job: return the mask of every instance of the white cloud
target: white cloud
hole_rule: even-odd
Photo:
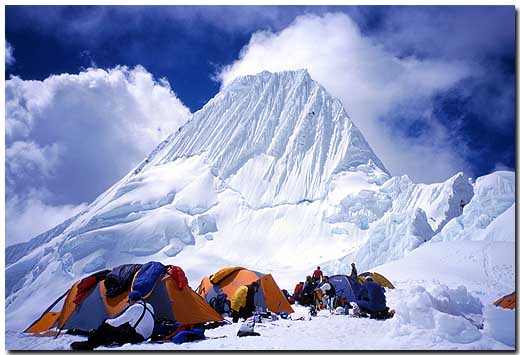
[[[447,140],[447,136],[437,124],[431,113],[431,97],[440,91],[447,89],[470,74],[470,68],[456,61],[432,60],[421,60],[413,57],[399,58],[384,49],[369,38],[362,36],[356,24],[345,14],[327,14],[322,16],[308,15],[298,17],[290,26],[277,33],[263,31],[255,33],[247,46],[243,48],[237,61],[222,69],[218,76],[224,86],[239,75],[255,74],[264,70],[277,71],[307,68],[312,77],[323,85],[334,96],[340,98],[349,114],[362,131],[378,156],[394,175],[408,174],[416,181],[429,182],[443,180],[457,172],[468,168],[463,159],[455,153],[453,143]],[[409,124],[421,119],[428,124],[428,132],[423,132],[419,139],[410,139],[394,128],[403,123]],[[401,110],[411,110],[412,115],[395,115]],[[407,122],[396,122],[396,117]]]
[[[496,163],[494,168],[493,171],[514,171],[514,168],[511,167],[504,164],[500,162],[499,162],[497,163]]]
[[[117,67],[107,71],[99,69],[89,69],[78,74],[63,74],[50,77],[42,81],[29,81],[14,77],[6,81],[6,167],[7,185],[6,196],[14,201],[30,200],[29,195],[35,190],[46,190],[46,194],[37,198],[34,207],[29,208],[19,203],[10,203],[9,216],[16,216],[15,220],[23,220],[30,212],[41,211],[57,217],[48,219],[55,221],[75,210],[78,205],[90,201],[133,168],[151,152],[156,145],[183,124],[191,114],[176,96],[166,79],[155,80],[142,66],[132,69]],[[9,229],[7,237],[9,241],[23,234],[27,237],[35,236],[16,230],[24,228],[23,224]],[[7,224],[11,226],[15,223],[8,219]]]
[[[14,55],[14,49],[11,44],[7,41],[6,40],[5,57],[5,62],[6,66],[8,66],[13,65],[16,61]]]
[[[17,197],[6,200],[6,234],[9,238],[6,238],[6,246],[26,241],[46,231],[82,211],[86,207],[86,203],[75,206],[71,205],[49,206],[37,197],[33,196],[31,197],[22,199]]]
[[[47,178],[52,176],[58,163],[60,157],[61,151],[60,145],[56,143],[41,147],[33,142],[17,141],[6,149],[5,153],[7,170],[7,184],[10,185],[16,183],[13,181],[25,177],[30,177],[38,173]]]

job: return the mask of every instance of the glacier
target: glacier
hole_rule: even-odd
[[[433,263],[442,263],[442,255],[468,259],[484,253],[484,246],[507,258],[497,257],[493,271],[507,274],[506,281],[492,282],[493,275],[486,274],[475,280],[463,279],[468,269],[456,267],[454,259],[443,263],[457,270],[455,278],[446,277],[444,282],[452,287],[466,285],[470,292],[478,292],[479,285],[489,285],[479,297],[487,302],[504,294],[514,278],[514,258],[510,254],[515,242],[515,172],[494,172],[473,181],[460,172],[444,182],[429,184],[414,183],[408,176],[392,176],[371,148],[338,99],[334,98],[304,70],[241,76],[227,85],[181,127],[162,142],[138,165],[90,204],[79,214],[29,241],[6,248],[6,329],[19,332],[40,314],[42,309],[26,306],[34,295],[47,305],[64,291],[61,287],[47,287],[50,279],[55,285],[69,285],[75,280],[98,270],[126,263],[154,261],[183,266],[194,288],[202,277],[222,267],[240,265],[264,272],[274,272],[281,285],[289,289],[317,264],[328,273],[350,273],[350,263],[355,261],[359,270],[381,270],[403,287],[411,297],[436,298],[443,276],[424,270]],[[430,309],[425,316],[443,332],[449,317]],[[423,272],[412,272],[413,282],[402,272],[411,266]],[[461,342],[481,339],[469,328],[467,338]],[[435,286],[420,283],[427,274]],[[405,302],[401,307],[413,313],[413,306]],[[403,329],[410,326],[403,318],[400,323]]]

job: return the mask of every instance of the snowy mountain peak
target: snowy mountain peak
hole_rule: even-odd
[[[359,130],[353,123],[339,101],[330,96],[325,89],[311,78],[306,69],[273,73],[265,71],[256,75],[237,78],[228,85],[199,111],[195,113],[190,121],[174,136],[157,163],[162,164],[183,157],[203,155],[219,177],[227,181],[231,187],[240,192],[250,205],[263,206],[284,203],[294,203],[305,200],[314,200],[324,197],[330,181],[334,174],[351,169],[371,161],[374,169],[389,174],[372,150]]]
[[[303,81],[309,83],[313,81],[307,69],[300,69],[298,70],[288,71],[272,72],[265,70],[259,73],[254,75],[250,75],[240,76],[234,79],[225,86],[223,87],[223,91],[233,88],[245,87],[250,86],[252,82],[259,81],[268,82],[274,77],[288,84],[292,82],[299,81],[299,82]]]
[[[257,75],[238,78],[226,86],[182,127],[162,142],[139,165],[97,198],[81,213],[26,243],[6,248],[6,312],[9,329],[23,329],[43,311],[28,305],[36,293],[44,303],[49,303],[63,292],[62,286],[94,272],[127,263],[144,263],[152,260],[183,266],[193,287],[205,276],[230,265],[240,265],[263,272],[272,272],[285,287],[289,287],[319,264],[327,274],[350,273],[350,262],[355,261],[360,271],[401,259],[434,241],[475,239],[514,241],[514,228],[501,228],[505,225],[514,226],[514,173],[494,173],[471,184],[463,174],[457,174],[445,182],[430,185],[416,184],[406,176],[391,177],[337,99],[332,98],[305,70],[277,73],[263,72]]]

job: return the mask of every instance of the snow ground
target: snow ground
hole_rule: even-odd
[[[290,316],[294,319],[304,316],[306,320],[278,320],[273,322],[256,324],[254,329],[262,336],[240,338],[236,336],[241,323],[228,325],[219,328],[206,331],[207,340],[177,345],[172,343],[145,343],[133,345],[127,344],[121,347],[101,347],[97,350],[200,350],[343,350],[508,350],[513,348],[481,333],[466,320],[452,321],[453,316],[438,312],[432,317],[436,322],[434,327],[427,326],[428,319],[421,321],[422,329],[416,328],[417,324],[412,326],[399,317],[384,321],[355,318],[350,316],[329,314],[329,311],[320,311],[317,317],[309,317],[307,308],[295,305],[295,313]],[[61,335],[57,339],[24,335],[19,333],[7,333],[7,349],[30,350],[68,350],[71,342],[85,339],[81,336]]]
[[[441,243],[430,243],[417,249],[401,260],[374,269],[390,278],[397,288],[387,291],[387,304],[397,312],[393,319],[382,321],[331,314],[327,311],[320,311],[317,317],[309,319],[308,308],[296,305],[293,320],[303,316],[305,320],[294,321],[280,319],[270,323],[257,324],[254,330],[260,333],[261,337],[238,338],[236,334],[240,325],[234,324],[206,331],[207,340],[179,345],[171,343],[147,343],[100,349],[105,350],[513,350],[515,345],[515,312],[498,308],[491,304],[495,299],[514,290],[514,242],[456,241]],[[82,338],[63,334],[58,339],[25,335],[14,331],[7,331],[6,336],[8,350],[68,350],[71,342]],[[297,279],[295,270],[284,272],[273,272],[281,288],[291,289]],[[437,267],[430,267],[435,259]],[[485,251],[487,258],[480,257]],[[196,287],[195,282],[190,282],[192,287]]]

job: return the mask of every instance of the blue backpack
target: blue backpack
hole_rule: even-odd
[[[224,293],[220,293],[216,296],[211,298],[209,302],[210,306],[217,312],[222,315],[222,314],[227,313],[227,314],[231,313],[231,302],[227,299],[227,295]]]

